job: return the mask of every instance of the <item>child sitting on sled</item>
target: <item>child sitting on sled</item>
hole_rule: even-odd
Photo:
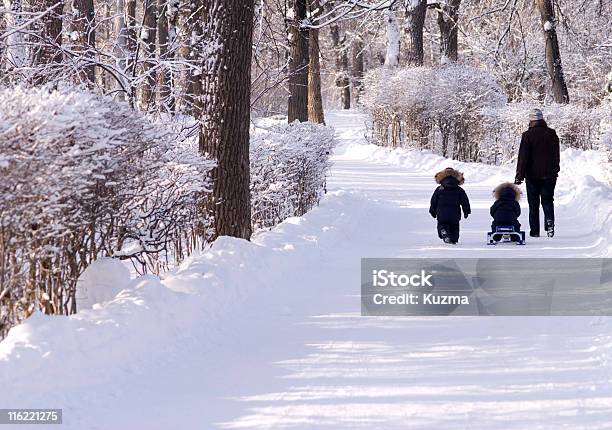
[[[462,173],[452,168],[447,168],[435,174],[435,181],[439,185],[433,193],[429,211],[433,218],[437,218],[437,225],[438,235],[445,243],[456,244],[459,239],[459,224],[461,217],[461,208],[466,219],[471,212],[469,200],[464,190],[460,187],[464,182],[464,177]]]
[[[490,209],[490,213],[493,218],[492,226],[492,232],[495,233],[497,227],[506,226],[513,226],[515,231],[519,233],[521,225],[518,220],[521,213],[519,201],[521,196],[521,192],[518,186],[509,182],[501,184],[494,189],[493,193],[495,200]]]

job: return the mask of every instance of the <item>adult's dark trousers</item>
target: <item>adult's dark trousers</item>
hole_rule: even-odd
[[[439,238],[444,239],[445,236],[448,237],[451,242],[458,242],[459,238],[460,228],[459,223],[441,223],[439,221],[437,227]],[[443,232],[443,229],[446,233],[446,236]]]
[[[545,224],[551,221],[554,226],[555,219],[554,212],[554,194],[557,178],[555,177],[547,178],[526,178],[527,197],[529,206],[529,214],[530,234],[540,234],[540,203],[544,213]]]

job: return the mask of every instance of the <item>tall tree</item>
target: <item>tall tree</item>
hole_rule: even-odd
[[[341,90],[341,101],[343,109],[350,109],[351,105],[351,92],[349,71],[348,52],[346,34],[340,42],[340,52],[338,57],[340,74],[337,80],[337,84]]]
[[[136,75],[136,46],[137,42],[136,29],[136,0],[125,0],[125,14],[126,36],[125,40],[126,44],[126,71],[133,76],[132,77]],[[130,85],[128,89],[128,94],[130,105],[135,106],[135,89],[130,80]]]
[[[95,49],[95,19],[94,4],[93,0],[72,0],[72,10],[69,16],[69,26],[71,45],[72,49],[81,55],[80,62],[84,63],[82,67],[84,78],[91,84],[95,83],[95,68],[93,60]]]
[[[414,0],[406,3],[406,13],[404,26],[404,30],[407,35],[406,54],[408,64],[414,66],[419,66],[423,65],[424,59],[423,36],[423,31],[427,8],[427,0]]]
[[[441,2],[436,5],[437,9],[437,19],[440,32],[440,44],[441,62],[443,63],[448,60],[453,61],[457,61],[458,57],[458,29],[459,9],[461,0],[449,0],[445,2]]]
[[[116,12],[114,29],[116,42],[114,49],[116,66],[120,73],[118,78],[121,82],[117,82],[118,96],[119,100],[125,100],[126,96],[125,92],[122,90],[128,90],[128,85],[124,75],[127,75],[128,67],[127,59],[129,58],[128,35],[128,31],[126,21],[126,5],[125,0],[116,0]]]
[[[309,59],[308,82],[308,118],[310,122],[317,123],[325,123],[322,101],[321,86],[320,63],[319,29],[315,28],[311,28],[309,34],[310,38],[309,43]],[[311,14],[311,18],[315,19],[320,15],[321,9],[319,0],[311,0],[310,6]]]
[[[303,122],[308,121],[308,81],[309,59],[309,29],[305,24],[307,17],[307,0],[294,0],[293,7],[293,19],[290,25],[289,32],[290,60],[289,58],[289,84],[288,120],[290,123],[296,120]]]
[[[143,15],[143,23],[140,34],[140,41],[142,48],[142,70],[144,75],[144,79],[141,88],[141,96],[140,101],[141,109],[145,111],[149,109],[155,102],[155,88],[157,79],[156,74],[153,68],[156,58],[157,15],[157,5],[156,0],[145,0]]]
[[[386,46],[385,67],[396,67],[399,65],[400,53],[400,47],[401,41],[399,24],[397,18],[397,13],[396,6],[391,6],[385,11],[386,29]]]
[[[548,73],[551,79],[554,100],[559,103],[569,103],[569,95],[564,76],[556,30],[556,23],[553,4],[551,0],[536,0],[540,14],[545,41],[545,51]]]
[[[157,33],[159,61],[168,61],[171,54],[169,52],[169,20],[172,15],[170,8],[169,0],[157,0],[158,17],[157,22]],[[168,67],[164,65],[158,73],[158,79],[159,99],[158,103],[161,111],[173,112],[173,103],[171,91],[171,75]]]
[[[202,102],[202,84],[200,63],[203,61],[202,52],[203,47],[202,42],[203,33],[201,16],[203,8],[207,7],[211,8],[215,5],[208,5],[210,2],[202,0],[185,0],[185,4],[181,5],[181,13],[179,19],[180,46],[178,54],[183,63],[178,84],[180,96],[177,100],[177,109],[184,113],[189,114],[197,118],[201,116]]]
[[[337,21],[334,21],[330,26],[330,33],[334,50],[336,55],[336,59],[335,63],[337,76],[336,77],[336,85],[340,90],[342,109],[350,109],[351,96],[350,93],[350,82],[348,66],[348,56],[346,42],[346,36],[343,34],[341,38],[340,27]]]
[[[5,40],[6,46],[6,60],[7,58],[9,68],[19,68],[25,65],[27,58],[25,40],[24,34],[21,32],[13,32],[7,36]],[[15,28],[22,25],[25,21],[25,19],[22,0],[4,0],[3,3],[5,12],[4,13],[4,18],[6,29]]]
[[[356,101],[358,104],[361,93],[363,90],[363,79],[365,70],[364,63],[364,48],[365,50],[363,39],[359,36],[355,38],[355,39],[352,45],[352,68],[353,88],[355,89],[354,94]]]
[[[63,57],[61,49],[63,22],[62,24],[63,3],[55,0],[30,0],[28,3],[28,12],[38,15],[44,13],[40,19],[31,22],[28,36],[29,38],[29,46],[31,50],[31,62],[34,67],[34,73],[32,79],[34,84],[39,85],[46,83],[53,77],[63,73],[56,66],[62,62]]]
[[[227,235],[249,239],[251,234],[249,143],[252,39],[254,11],[254,0],[219,0],[212,2],[205,2],[203,10],[203,42],[209,47],[206,58],[202,59],[202,72],[203,94],[205,98],[200,119],[200,151],[208,154],[216,159],[217,165],[212,174],[213,186],[213,199],[209,207],[214,220],[215,236]]]

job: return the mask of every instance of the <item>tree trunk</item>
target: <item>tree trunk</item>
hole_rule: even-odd
[[[137,39],[136,36],[136,0],[125,0],[125,12],[126,34],[126,44],[127,48],[126,57],[127,58],[126,65],[126,76],[135,75],[136,70],[135,57]],[[135,94],[135,90],[131,80],[129,80],[128,96],[131,106],[134,106]]]
[[[407,35],[407,61],[410,66],[422,66],[424,62],[423,33],[427,7],[427,0],[417,0],[417,3],[411,3],[406,9],[406,18],[404,28],[404,30]]]
[[[386,48],[385,67],[395,67],[399,66],[400,50],[400,31],[397,19],[395,7],[391,7],[385,11],[386,27]]]
[[[72,14],[69,15],[69,24],[70,38],[72,50],[80,53],[82,57],[79,62],[83,64],[82,69],[82,77],[91,84],[95,84],[95,67],[93,63],[95,52],[95,17],[93,0],[72,0]]]
[[[180,28],[180,40],[181,46],[179,50],[179,55],[184,64],[180,74],[179,84],[180,90],[180,97],[177,101],[179,110],[183,113],[192,115],[197,118],[200,117],[202,109],[202,84],[200,67],[202,62],[201,48],[202,30],[201,11],[205,6],[203,0],[188,0],[186,4],[182,5],[180,9],[181,13],[179,26]]]
[[[212,171],[213,189],[212,201],[209,208],[214,218],[215,236],[226,235],[249,239],[251,233],[249,142],[251,71],[252,41],[254,10],[254,0],[218,0],[214,2],[207,2],[203,14],[203,43],[213,46],[202,60],[202,71],[203,94],[206,100],[200,120],[201,127],[200,138],[200,152],[209,154],[217,160],[217,167]]]
[[[141,87],[140,108],[144,111],[149,110],[155,103],[155,87],[157,79],[155,71],[151,70],[155,64],[156,48],[157,20],[157,7],[156,0],[145,0],[145,4],[143,24],[139,37],[142,48],[142,53],[143,61],[142,70],[144,77]]]
[[[437,5],[438,11],[437,19],[440,31],[440,43],[441,63],[445,63],[448,61],[457,61],[458,57],[458,14],[461,0],[449,0],[448,2]]]
[[[336,70],[337,74],[336,79],[336,85],[340,90],[342,109],[350,109],[350,83],[348,67],[348,56],[346,50],[346,41],[345,37],[340,38],[340,29],[338,24],[334,22],[330,26],[330,33],[332,41],[332,44],[336,53]]]
[[[128,32],[126,24],[126,9],[124,0],[116,0],[115,33],[116,44],[114,50],[115,50],[116,66],[121,75],[117,78],[121,81],[117,83],[118,95],[118,99],[122,101],[126,100],[126,94],[122,90],[128,90],[128,84],[125,78],[128,69],[127,64],[127,59],[129,55],[128,50]]]
[[[103,22],[111,25],[105,25],[101,28],[98,29],[94,35],[94,45],[96,45],[96,40],[106,41],[115,40],[113,31],[112,33],[112,23],[116,15],[113,9],[114,1],[107,1],[98,6],[98,9],[101,13]],[[104,94],[110,91],[114,91],[116,86],[115,77],[105,68],[98,67],[96,63],[94,66],[94,73],[96,85],[104,90]],[[98,58],[97,49],[92,52],[92,58],[98,63],[107,62]]]
[[[168,49],[173,48],[166,54],[165,58],[169,61],[173,61],[176,60],[176,47],[178,44],[177,32],[179,27],[179,8],[180,4],[179,0],[167,0],[166,7],[169,8],[166,13],[168,25],[168,36],[167,43]],[[166,101],[168,111],[175,114],[177,101],[176,90],[177,77],[175,70],[168,69],[168,79],[167,84],[169,92],[169,97]]]
[[[341,52],[340,60],[341,66],[342,74],[340,78],[341,96],[342,108],[348,110],[351,106],[350,77],[349,76],[348,53],[345,44],[346,40],[342,44],[343,48]]]
[[[324,113],[322,103],[320,67],[320,56],[319,33],[319,29],[310,29],[309,52],[308,90],[308,120],[311,122],[325,124]],[[310,5],[311,9],[314,13],[311,17],[316,18],[319,14],[320,7],[319,0],[313,0]]]
[[[542,23],[545,40],[545,46],[547,69],[552,82],[552,88],[554,99],[557,103],[569,104],[569,95],[563,71],[558,41],[555,28],[556,24],[553,5],[551,0],[537,0],[537,4],[539,9]]]
[[[6,58],[9,68],[22,68],[26,63],[27,57],[25,45],[25,40],[23,32],[15,32],[8,35],[5,40],[6,46]],[[22,0],[4,0],[3,3],[5,10],[4,18],[6,30],[17,27],[21,25],[25,22],[25,19]]]
[[[288,122],[290,123],[296,120],[303,122],[308,121],[308,80],[309,58],[309,28],[301,26],[307,18],[307,9],[306,0],[294,0],[293,10],[294,18],[290,26],[289,33],[290,56],[289,65],[289,91],[290,93],[288,105]]]
[[[168,50],[169,46],[169,31],[168,8],[169,4],[168,0],[157,0],[158,11],[157,32],[159,59],[161,61],[167,61],[169,56]],[[161,111],[170,112],[173,110],[172,106],[173,104],[171,94],[171,78],[170,71],[164,64],[158,73],[158,83],[159,99],[158,104]]]
[[[30,56],[34,72],[32,76],[33,83],[36,85],[41,85],[46,83],[63,72],[59,67],[53,67],[58,65],[62,62],[63,56],[59,47],[62,43],[62,25],[63,3],[58,4],[57,0],[31,0],[29,3],[28,11],[35,14],[39,14],[52,7],[52,12],[47,13],[39,19],[34,21],[30,26],[29,31],[30,31],[28,43],[31,51]]]
[[[358,103],[363,89],[364,65],[364,44],[362,39],[359,36],[354,42],[352,49],[352,68],[353,88],[355,89],[354,94],[355,101]]]

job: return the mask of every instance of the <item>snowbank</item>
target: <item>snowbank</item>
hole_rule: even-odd
[[[129,284],[131,276],[128,269],[121,261],[111,258],[100,258],[89,265],[78,279],[76,287],[77,288],[76,297],[79,310],[91,308],[98,303],[103,303],[112,300],[123,288]]]
[[[284,269],[311,264],[319,258],[321,250],[336,242],[346,220],[345,205],[360,207],[366,204],[365,200],[352,194],[333,193],[304,217],[290,218],[271,231],[259,233],[252,242],[228,237],[219,237],[210,249],[187,258],[176,271],[161,279],[152,275],[146,275],[131,281],[113,299],[106,293],[96,301],[108,300],[69,316],[49,316],[36,312],[21,324],[11,329],[8,335],[0,344],[0,386],[16,388],[12,390],[0,390],[0,404],[28,407],[49,407],[49,389],[54,388],[62,399],[62,390],[73,393],[91,384],[115,384],[132,374],[142,372],[189,353],[189,349],[222,342],[227,335],[225,324],[245,301],[256,293],[282,284]],[[103,261],[101,266],[93,266],[95,279],[85,278],[99,289],[110,282],[115,290],[125,279],[124,268]],[[324,232],[322,240],[313,240],[312,232]],[[62,376],[68,368],[71,376],[66,378]],[[74,428],[83,428],[73,422]]]

